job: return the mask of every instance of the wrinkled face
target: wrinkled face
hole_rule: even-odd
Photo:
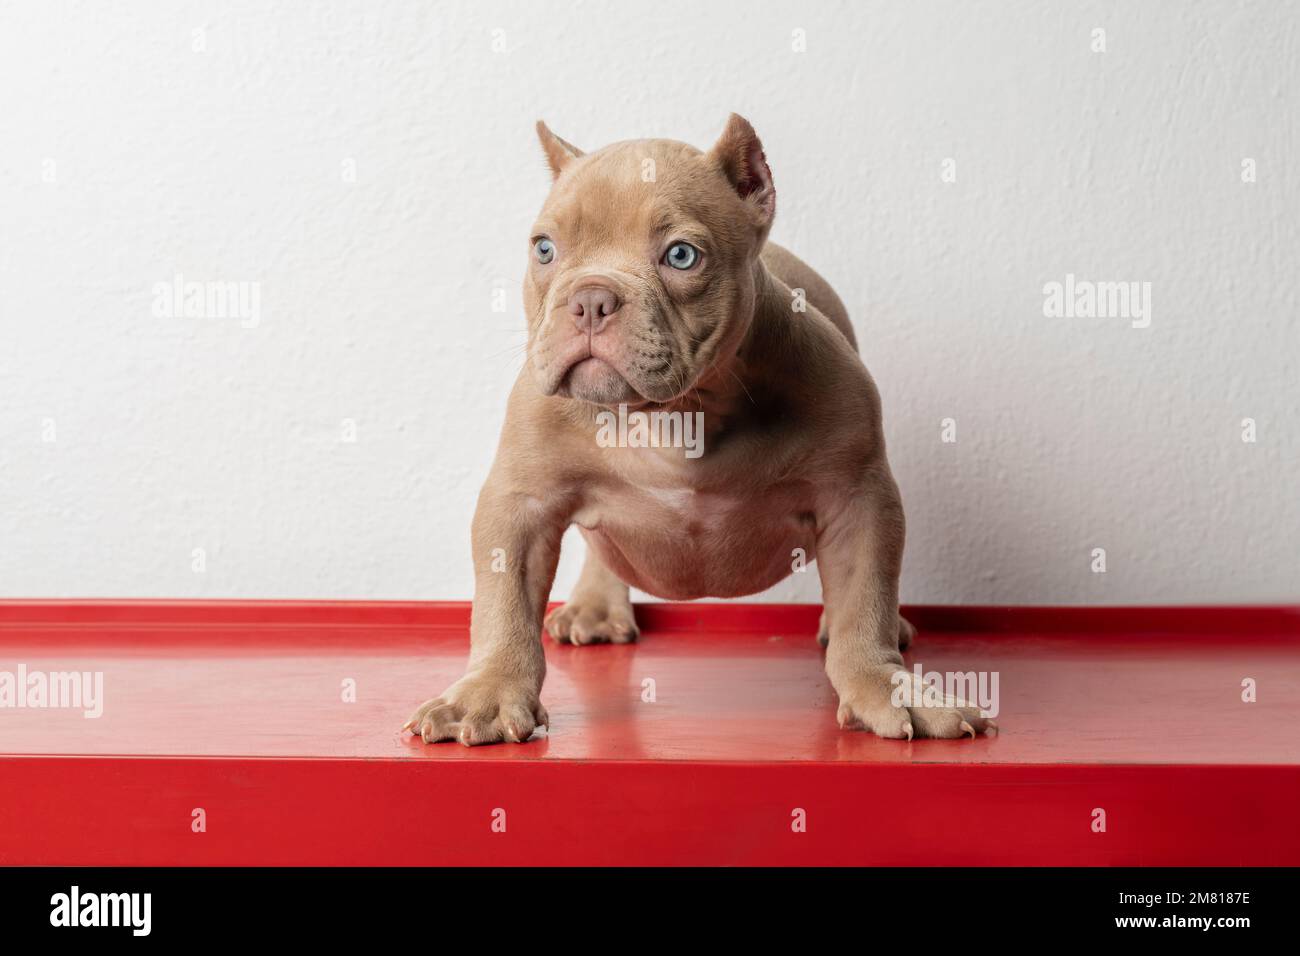
[[[745,141],[725,156],[717,154],[727,137],[708,155],[684,144],[660,140],[622,142],[585,156],[538,125],[556,180],[531,232],[524,291],[529,327],[529,366],[541,391],[606,406],[670,402],[688,392],[716,362],[735,354],[748,328],[754,308],[754,262],[768,229],[771,207],[750,173],[759,165],[771,193],[761,149],[748,124],[744,123]]]

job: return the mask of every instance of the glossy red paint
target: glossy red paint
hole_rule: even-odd
[[[453,743],[430,746],[397,731],[414,706],[458,676],[467,650],[468,605],[265,602],[0,602],[0,671],[102,671],[105,705],[98,720],[72,710],[0,708],[0,862],[11,864],[1029,864],[1300,864],[1300,608],[915,608],[907,611],[922,632],[907,661],[930,671],[997,671],[1001,734],[975,740],[897,742],[840,730],[814,635],[819,607],[760,605],[647,605],[638,609],[646,635],[638,646],[568,647],[547,642],[549,731],[524,744],[467,749]],[[191,832],[193,809],[204,808],[208,831]],[[1246,677],[1259,686],[1255,704],[1240,699]],[[1091,829],[1096,807],[1106,810],[1106,833]],[[344,681],[355,681],[356,703],[344,701]],[[505,810],[506,832],[492,830],[497,810]],[[791,830],[802,810],[807,832]]]

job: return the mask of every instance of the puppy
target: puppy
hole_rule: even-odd
[[[839,698],[838,723],[890,738],[973,736],[990,725],[976,709],[951,700],[922,707],[896,693],[912,628],[898,613],[898,584],[904,540],[904,510],[885,453],[878,391],[859,357],[846,309],[828,283],[792,253],[767,241],[777,197],[761,142],[748,121],[734,114],[708,153],[669,139],[620,142],[587,155],[538,122],[537,129],[554,182],[531,234],[523,292],[529,330],[527,364],[513,388],[496,458],[477,502],[472,535],[476,579],[468,669],[462,679],[419,707],[405,726],[427,742],[457,740],[466,745],[525,740],[548,719],[540,697],[546,667],[540,632],[576,645],[631,642],[638,637],[628,585],[670,600],[751,595],[782,580],[800,561],[817,559],[825,605],[820,628],[827,675]],[[699,423],[702,445],[693,456],[671,442],[597,441],[615,409],[625,418]],[[588,545],[585,563],[570,601],[542,621],[564,532],[575,523]]]

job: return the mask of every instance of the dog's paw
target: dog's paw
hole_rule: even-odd
[[[865,667],[833,681],[840,699],[837,717],[841,728],[866,730],[882,737],[897,739],[974,737],[979,733],[996,730],[996,724],[981,715],[979,708],[952,697],[929,700],[914,675],[893,664]]]
[[[636,641],[639,636],[639,632],[630,603],[587,602],[581,599],[576,599],[551,611],[545,619],[544,625],[547,632],[559,643],[570,643],[577,645],[600,643],[626,644]]]
[[[466,675],[437,697],[423,703],[402,728],[422,738],[425,743],[454,740],[469,746],[509,741],[525,742],[538,726],[549,726],[548,715],[540,702],[537,689],[527,681],[488,675]]]

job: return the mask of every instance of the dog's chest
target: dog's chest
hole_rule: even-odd
[[[814,519],[809,509],[807,488],[797,484],[747,490],[744,494],[647,484],[628,484],[607,495],[577,517],[590,543],[625,581],[660,597],[681,599],[705,596],[739,596],[765,589],[814,556]]]
[[[700,534],[724,530],[735,521],[743,510],[744,500],[738,496],[721,493],[700,491],[693,489],[642,487],[635,491],[650,502],[650,506],[658,511],[663,519],[672,525],[689,533]]]

